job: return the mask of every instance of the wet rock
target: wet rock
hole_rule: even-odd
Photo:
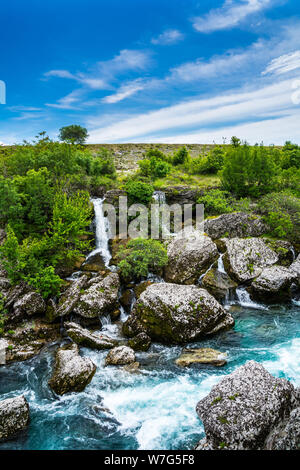
[[[72,282],[70,286],[62,295],[60,299],[56,314],[63,317],[68,315],[73,312],[75,306],[81,294],[84,293],[88,281],[88,277],[85,275]]]
[[[296,274],[287,268],[282,266],[273,266],[263,270],[261,274],[255,279],[251,286],[254,297],[258,298],[265,301],[271,301],[276,300],[283,299],[291,296],[290,288],[292,283],[296,278]]]
[[[229,274],[231,276],[240,283],[246,282],[256,278],[261,274],[264,269],[277,263],[279,259],[277,253],[268,246],[263,239],[259,238],[242,239],[238,238],[231,239],[222,239],[226,247],[227,251],[223,259],[226,270]]]
[[[139,371],[140,363],[138,362],[134,362],[130,364],[124,366],[123,369],[127,371],[127,372],[134,373],[138,373]]]
[[[134,351],[130,347],[124,346],[119,346],[110,350],[106,358],[105,364],[108,365],[126,365],[130,364],[135,363],[135,355]]]
[[[9,345],[6,351],[6,363],[15,362],[20,362],[28,360],[39,354],[42,348],[45,344],[45,342],[41,340],[35,340],[37,341],[32,341],[24,345],[12,342],[9,342]]]
[[[229,296],[230,292],[239,285],[231,279],[226,273],[219,272],[218,270],[213,268],[209,271],[205,275],[202,280],[202,287],[206,288],[217,300],[222,300],[226,297]]]
[[[96,254],[89,257],[86,261],[81,267],[81,270],[84,271],[93,272],[97,272],[106,271],[105,263],[100,253],[96,253]]]
[[[139,298],[142,293],[146,290],[148,286],[149,286],[154,282],[152,282],[149,280],[145,281],[144,281],[136,285],[134,288],[135,297],[138,298]]]
[[[261,217],[252,215],[240,212],[234,213],[224,214],[216,218],[204,220],[204,231],[213,239],[217,239],[225,237],[228,238],[232,238],[239,237],[239,238],[251,236],[252,237],[258,237],[266,233],[268,229]]]
[[[151,344],[151,338],[145,333],[141,332],[132,338],[128,341],[128,345],[135,351],[146,351],[150,348]]]
[[[26,400],[23,396],[19,396],[1,401],[0,402],[0,440],[5,439],[12,437],[27,427],[29,423],[29,406]]]
[[[121,304],[125,309],[128,313],[130,310],[130,309],[135,297],[134,293],[132,289],[126,289],[122,294],[119,300]]]
[[[195,340],[205,335],[215,333],[219,330],[233,326],[234,322],[232,317],[207,291],[196,286],[188,286],[175,284],[161,283],[157,283],[150,286],[143,292],[134,307],[132,313],[124,324],[123,331],[127,336],[132,337],[142,332],[146,333],[151,339],[166,343],[171,343],[180,344]]]
[[[196,283],[199,278],[218,257],[218,252],[217,247],[213,241],[207,236],[201,236],[194,231],[189,238],[185,238],[177,237],[169,243],[167,251],[169,260],[165,270],[165,281],[170,282],[189,285]]]
[[[83,328],[79,325],[73,322],[69,322],[65,324],[67,335],[77,344],[89,348],[99,350],[110,349],[116,346],[118,342],[104,335],[99,332],[92,332],[87,329]]]
[[[188,367],[192,365],[200,364],[216,366],[222,366],[227,363],[226,359],[228,354],[209,348],[201,348],[199,349],[184,349],[181,354],[179,358],[175,362],[177,366],[184,367]]]
[[[54,372],[49,382],[49,385],[56,394],[63,395],[69,392],[82,392],[91,381],[96,371],[96,366],[90,359],[79,355],[79,349],[77,345],[73,344],[71,346],[67,346],[59,349],[56,354],[56,358]]]
[[[265,239],[266,243],[277,253],[279,259],[278,260],[278,264],[288,267],[293,262],[294,258],[294,252],[293,245],[289,242],[285,240],[281,240]]]
[[[298,255],[297,259],[292,263],[289,269],[293,274],[295,274],[297,282],[300,288],[300,255]]]
[[[81,294],[79,299],[74,307],[74,312],[84,318],[91,319],[97,319],[103,315],[107,315],[118,308],[118,293],[120,285],[118,273],[111,273],[104,278],[100,276],[91,280],[88,287],[85,292]]]
[[[120,318],[121,313],[120,309],[117,309],[111,312],[110,313],[110,317],[112,322],[115,322],[119,320]]]
[[[275,426],[290,415],[295,399],[295,390],[292,384],[285,379],[279,379],[274,377],[259,364],[254,361],[250,361],[225,377],[216,385],[212,389],[208,396],[201,400],[197,405],[196,410],[199,417],[203,422],[205,430],[207,444],[214,449],[222,448],[231,449],[263,449],[266,438]]]

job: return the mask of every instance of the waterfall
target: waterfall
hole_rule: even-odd
[[[95,198],[97,199],[90,199],[94,206],[96,231],[95,235],[96,237],[96,248],[88,255],[87,259],[94,255],[100,253],[104,261],[106,267],[108,266],[111,258],[111,254],[109,248],[110,229],[109,224],[109,219],[104,216],[103,209],[103,205],[104,199]]]
[[[222,254],[221,254],[218,260],[218,263],[217,268],[220,273],[226,274],[225,267],[224,269],[223,257],[225,253],[224,253]]]
[[[250,295],[246,289],[247,288],[238,288],[236,289],[236,293],[238,300],[238,304],[242,306],[242,307],[249,308],[264,310],[269,310],[266,306],[256,303],[251,300]]]

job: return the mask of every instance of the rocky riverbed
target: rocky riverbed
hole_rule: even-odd
[[[11,440],[0,442],[0,449],[167,449],[246,448],[293,448],[298,445],[298,392],[295,387],[300,385],[298,359],[300,344],[299,324],[300,316],[300,258],[295,247],[283,240],[274,241],[265,236],[266,228],[261,220],[240,213],[228,214],[205,222],[205,238],[194,235],[185,240],[172,240],[168,245],[169,262],[161,277],[152,276],[137,286],[124,286],[117,272],[109,266],[111,256],[99,200],[96,201],[96,248],[91,255],[93,269],[88,269],[89,257],[78,272],[69,279],[69,286],[60,298],[47,303],[37,294],[24,285],[11,287],[3,271],[0,284],[9,314],[9,327],[4,336],[7,364],[0,366],[0,435]],[[256,380],[259,373],[261,377],[261,402],[258,396]],[[252,427],[251,436],[235,437]],[[258,425],[257,413],[267,419]],[[235,416],[241,416],[244,409],[244,420],[236,422]],[[266,412],[276,404],[277,413]],[[99,269],[95,269],[98,254],[100,258]],[[216,408],[207,406],[207,402],[217,404]],[[283,434],[288,435],[288,443],[281,438]]]

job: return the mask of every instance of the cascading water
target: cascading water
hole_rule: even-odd
[[[223,259],[224,253],[219,256],[217,268],[220,273],[226,274],[226,272],[224,266]]]
[[[110,233],[109,220],[108,218],[104,216],[103,209],[103,205],[104,199],[97,198],[90,201],[94,204],[96,232],[95,231],[96,241],[96,248],[88,255],[87,260],[91,257],[99,253],[102,257],[104,261],[106,267],[108,267],[111,257],[109,246]]]
[[[246,289],[241,287],[236,289],[236,294],[238,301],[239,305],[243,307],[256,309],[261,310],[267,310],[269,309],[265,306],[261,304],[255,303],[257,302],[252,301],[250,295]]]

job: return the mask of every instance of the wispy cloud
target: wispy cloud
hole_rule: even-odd
[[[175,44],[179,42],[184,39],[184,35],[179,30],[173,29],[168,29],[161,34],[157,37],[151,40],[152,44],[157,45],[170,45]]]
[[[238,1],[232,0],[226,0],[224,4],[221,8],[211,10],[209,13],[201,17],[193,18],[193,25],[196,30],[203,33],[210,33],[214,31],[222,30],[235,27],[250,15],[258,12],[272,5],[272,0],[242,0]]]
[[[138,91],[143,90],[145,85],[143,84],[142,80],[138,79],[129,83],[122,85],[118,91],[114,94],[107,96],[102,99],[102,102],[111,104],[119,102],[137,93]]]
[[[211,135],[210,142],[214,139],[216,128],[233,128],[247,122],[251,124],[260,122],[260,129],[256,136],[256,140],[263,140],[265,127],[263,123],[267,121],[269,126],[270,121],[287,117],[291,118],[300,115],[300,109],[292,104],[291,97],[291,85],[289,80],[270,85],[253,91],[238,90],[230,94],[217,96],[213,98],[193,100],[147,113],[134,116],[104,127],[96,129],[90,131],[90,143],[105,142],[129,142],[164,141],[168,138],[170,142],[180,129],[180,135],[184,135],[182,129],[187,128],[186,134],[191,135],[191,128],[198,129],[199,135],[204,130],[211,129],[206,133]],[[87,123],[90,127],[96,120],[92,119]]]
[[[268,65],[266,69],[262,73],[262,75],[271,74],[280,75],[289,72],[293,71],[300,68],[300,50],[284,55],[272,60]]]
[[[82,90],[78,89],[80,90],[75,90],[70,93],[64,97],[58,100],[57,103],[46,103],[46,106],[58,109],[77,109],[80,101],[82,97]]]

